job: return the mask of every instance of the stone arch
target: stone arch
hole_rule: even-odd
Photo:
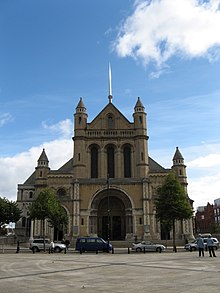
[[[70,224],[68,221],[67,226],[67,227],[62,226],[58,227],[54,227],[53,232],[54,236],[53,237],[55,241],[60,241],[64,239],[66,234],[68,234],[70,229],[69,230]],[[70,215],[68,210],[64,205],[60,205],[62,206],[62,208],[66,214],[68,219],[70,219]]]
[[[96,194],[91,201],[89,221],[89,234],[95,234],[107,240],[124,240],[128,238],[133,232],[132,202],[128,196],[125,192],[119,189],[113,188],[106,188]]]

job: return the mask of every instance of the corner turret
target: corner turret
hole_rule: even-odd
[[[36,169],[35,177],[36,181],[36,185],[41,186],[46,186],[47,176],[50,170],[49,165],[49,161],[46,154],[45,149],[43,149],[43,150],[37,162],[38,162]]]
[[[173,164],[172,169],[178,177],[181,183],[185,185],[186,187],[187,183],[186,169],[186,165],[184,163],[184,159],[178,147],[176,147],[176,151],[173,158]]]
[[[135,145],[136,153],[139,154],[136,158],[136,161],[137,175],[143,178],[147,177],[148,175],[149,170],[148,153],[148,138],[147,134],[146,117],[145,109],[140,99],[140,97],[138,97],[138,99],[134,108],[134,112],[133,115],[134,121],[135,141]]]

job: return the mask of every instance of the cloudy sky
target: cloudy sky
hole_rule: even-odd
[[[139,95],[147,113],[150,156],[165,168],[170,168],[177,145],[185,159],[187,167],[189,196],[195,201],[194,208],[220,198],[220,31],[220,0],[154,0],[150,1],[116,0],[31,0],[0,0],[0,190],[0,196],[16,200],[17,184],[24,182],[34,170],[41,152],[45,148],[52,169],[58,168],[72,156],[73,115],[80,97],[82,96],[91,122],[108,102],[108,64],[111,63],[112,75],[113,103],[131,122],[134,106]]]

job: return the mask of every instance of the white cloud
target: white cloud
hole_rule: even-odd
[[[154,61],[160,73],[161,69],[166,67],[165,62],[175,54],[185,58],[206,57],[211,61],[218,60],[220,56],[220,36],[219,32],[220,24],[220,0],[208,0],[206,1],[196,0],[140,0],[135,2],[134,12],[125,20],[121,26],[118,36],[113,45],[114,50],[122,57],[129,56],[142,62],[145,67],[149,62]],[[153,77],[157,76],[155,72]]]
[[[4,114],[0,114],[0,127],[1,127],[7,123],[13,121],[13,118],[11,114],[9,113],[2,113]]]
[[[199,157],[195,159],[188,163],[188,166],[192,168],[208,168],[216,166],[219,166],[220,168],[220,154],[216,153],[217,154],[208,154],[207,156],[203,157]]]
[[[42,122],[42,126],[46,129],[50,131],[60,135],[62,137],[70,137],[73,132],[73,124],[71,120],[70,119],[66,119],[66,120],[59,121],[58,123],[49,125],[46,121],[44,121]]]
[[[47,142],[45,142],[38,146],[30,148],[29,150],[20,153],[10,157],[0,157],[0,197],[6,197],[10,199],[16,200],[17,188],[17,184],[21,184],[25,182],[28,177],[34,172],[37,165],[37,161],[44,147],[49,160],[49,165],[51,169],[58,169],[72,157],[73,153],[73,143],[71,138],[73,130],[73,123],[68,119],[57,123],[53,125],[47,125],[44,121],[43,125],[45,129],[51,131],[56,132],[58,139]]]
[[[198,206],[206,206],[208,202],[213,205],[215,199],[216,199],[220,198],[220,171],[215,174],[210,176],[209,175],[200,177],[198,178],[188,178],[188,189],[189,195],[194,201],[194,207],[195,211]]]
[[[1,164],[0,173],[0,197],[6,197],[10,199],[16,200],[17,188],[17,184],[22,184],[34,172],[37,165],[37,161],[44,147],[49,160],[49,165],[51,169],[58,169],[72,157],[73,149],[72,143],[71,139],[62,139],[60,140],[55,140],[50,142],[46,142],[39,146],[30,148],[28,151],[20,153],[14,156],[10,157],[0,157],[0,166]]]

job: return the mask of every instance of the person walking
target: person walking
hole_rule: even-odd
[[[216,257],[214,249],[214,242],[210,235],[209,236],[207,240],[207,245],[209,253],[209,256],[211,257],[213,257],[211,256]]]
[[[199,252],[199,257],[202,255],[204,258],[204,241],[202,237],[201,238],[201,234],[199,234],[198,237],[197,241],[197,245]]]

